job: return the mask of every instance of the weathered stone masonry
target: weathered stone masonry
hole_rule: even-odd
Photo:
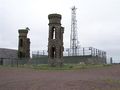
[[[48,46],[48,61],[51,66],[57,66],[55,65],[61,66],[63,63],[63,53],[64,49],[63,44],[63,39],[64,27],[61,26],[61,18],[62,18],[60,14],[52,14],[48,15],[49,22],[48,26],[49,24],[49,31]]]
[[[18,33],[19,31],[19,37],[18,50],[18,58],[30,58],[30,40],[31,39],[27,38],[28,31],[27,27],[26,29],[19,29]]]

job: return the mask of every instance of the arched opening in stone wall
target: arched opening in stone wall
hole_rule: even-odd
[[[19,54],[19,58],[25,58],[25,54],[24,53],[20,51]]]
[[[55,35],[56,28],[54,26],[52,29],[52,39],[55,39],[56,36]]]
[[[20,47],[23,47],[23,39],[20,39]]]
[[[53,60],[56,56],[56,48],[53,46],[51,49],[51,57]]]

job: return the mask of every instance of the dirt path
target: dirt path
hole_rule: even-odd
[[[102,68],[92,69],[88,69],[73,71],[37,71],[29,69],[18,68],[0,68],[0,90],[120,90],[120,65],[115,65],[111,67]]]

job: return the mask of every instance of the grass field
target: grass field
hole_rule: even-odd
[[[26,64],[22,65],[18,65],[18,67],[27,68],[29,68],[37,70],[79,70],[83,69],[96,68],[109,67],[112,65],[110,64],[65,64],[61,67],[57,66],[56,67],[52,67],[47,64],[41,64],[35,65]],[[5,66],[0,66],[1,67],[12,67],[9,65]],[[13,65],[13,67],[14,67],[14,66]],[[15,65],[15,67],[16,67],[16,66]]]

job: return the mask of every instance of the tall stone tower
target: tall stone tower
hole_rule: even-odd
[[[18,50],[18,58],[30,58],[30,40],[31,39],[27,38],[28,30],[30,29],[27,28],[25,29],[20,29],[18,30],[19,36]]]
[[[64,27],[61,26],[61,18],[62,18],[60,14],[51,14],[49,15],[48,16],[49,22],[48,26],[49,24],[49,31],[48,46],[48,59],[49,65],[54,66],[62,66],[63,62],[63,53],[64,49],[63,44],[63,39]]]

